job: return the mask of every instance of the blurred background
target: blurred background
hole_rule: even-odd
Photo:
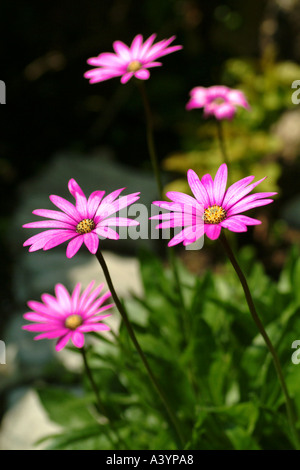
[[[208,171],[213,174],[222,161],[216,138],[215,122],[203,119],[201,110],[185,111],[191,87],[221,84],[244,90],[252,109],[250,113],[241,109],[232,123],[225,122],[226,145],[232,166],[232,180],[252,174],[258,178],[269,175],[259,190],[278,191],[280,197],[274,204],[256,211],[256,216],[264,221],[263,225],[250,230],[235,242],[240,245],[253,243],[268,273],[276,280],[291,244],[300,244],[300,200],[299,189],[300,167],[300,107],[292,103],[292,82],[300,79],[300,2],[296,0],[231,0],[227,1],[165,0],[58,1],[2,2],[0,79],[6,83],[6,105],[1,106],[0,159],[0,213],[1,271],[0,294],[0,336],[10,347],[6,353],[13,359],[0,367],[0,420],[40,374],[53,346],[33,344],[31,335],[21,330],[27,300],[37,298],[57,281],[72,284],[85,274],[88,283],[91,273],[98,272],[83,249],[73,262],[65,259],[65,245],[51,253],[29,253],[22,245],[32,232],[20,228],[23,223],[35,220],[31,213],[34,208],[51,208],[48,198],[50,193],[68,197],[67,182],[73,176],[87,193],[96,189],[113,190],[126,185],[130,192],[142,190],[142,202],[149,206],[157,196],[146,144],[144,112],[140,95],[134,83],[121,85],[118,78],[91,86],[82,74],[89,69],[87,58],[112,50],[112,42],[118,39],[129,45],[136,34],[142,33],[145,39],[156,31],[158,41],[176,34],[175,44],[183,44],[183,50],[163,57],[163,68],[152,70],[146,85],[153,112],[156,144],[166,187],[188,191],[185,178],[187,169],[192,168],[202,174]],[[136,255],[141,243],[129,242],[117,243],[108,241],[103,244],[121,284],[121,295],[129,289],[140,292]],[[208,266],[212,267],[222,256],[218,246],[209,242],[197,253],[178,249],[178,253],[191,271],[199,274]],[[150,249],[159,250],[157,244],[143,241]],[[51,369],[47,376],[51,382]]]

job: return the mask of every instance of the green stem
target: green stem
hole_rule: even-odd
[[[85,348],[84,347],[80,349],[83,359],[83,361],[86,373],[91,385],[95,395],[97,403],[97,406],[98,412],[102,413],[106,418],[108,416],[107,415],[104,407],[100,398],[100,395],[97,386],[95,382],[90,368],[87,359]]]
[[[168,251],[169,255],[169,261],[172,268],[173,269],[174,279],[176,287],[176,291],[178,295],[178,298],[182,314],[183,327],[185,338],[186,343],[188,343],[190,331],[190,327],[189,316],[186,308],[182,290],[181,285],[179,274],[178,265],[177,261],[173,247],[170,247]]]
[[[228,155],[226,150],[224,134],[223,128],[223,124],[221,120],[216,119],[217,131],[218,139],[220,148],[224,163],[226,163],[226,164],[229,170],[229,160]]]
[[[97,251],[96,256],[103,271],[107,283],[111,293],[116,306],[123,320],[124,324],[133,343],[144,365],[149,377],[152,384],[159,396],[165,408],[171,422],[182,446],[186,445],[185,444],[185,439],[181,430],[181,426],[177,419],[177,418],[173,411],[169,405],[159,384],[151,369],[147,359],[140,346],[130,322],[127,313],[120,300],[116,292],[109,273],[108,268],[105,261],[103,256],[100,250]]]
[[[146,120],[146,130],[148,149],[153,169],[156,181],[159,197],[161,200],[163,196],[163,187],[159,165],[156,151],[155,146],[153,134],[153,120],[150,106],[144,83],[140,80],[138,80],[138,84],[139,88],[142,98],[145,112]]]
[[[117,444],[122,443],[122,444],[125,450],[127,447],[120,437],[112,424],[112,422],[109,417],[107,412],[101,400],[97,385],[96,384],[94,380],[93,375],[88,363],[86,353],[85,347],[81,347],[80,350],[82,356],[85,369],[86,373],[91,385],[96,398],[96,406],[99,413],[100,413],[108,419],[111,429],[114,433],[117,439]]]
[[[224,233],[221,233],[220,240],[239,278],[243,288],[245,296],[250,312],[255,323],[264,340],[269,351],[272,357],[277,374],[285,399],[288,420],[293,441],[297,450],[300,450],[300,445],[298,435],[296,428],[294,413],[292,402],[288,392],[283,373],[278,356],[270,339],[257,313],[247,281],[244,275],[232,250]]]

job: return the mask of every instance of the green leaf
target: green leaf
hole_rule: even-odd
[[[55,422],[64,427],[75,427],[84,423],[91,423],[95,422],[91,409],[92,397],[88,395],[82,396],[77,396],[70,392],[61,388],[47,387],[49,388],[41,388],[37,389],[38,395],[51,421]]]

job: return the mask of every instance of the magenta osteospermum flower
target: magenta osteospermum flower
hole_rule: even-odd
[[[109,291],[100,297],[98,297],[105,284],[100,285],[91,293],[95,281],[92,281],[80,296],[81,285],[78,283],[74,289],[71,296],[67,290],[62,284],[56,284],[55,289],[56,298],[48,293],[41,296],[43,302],[29,301],[28,306],[32,311],[24,314],[25,319],[35,323],[26,325],[21,328],[30,331],[41,333],[33,338],[37,340],[46,338],[51,339],[58,338],[56,345],[56,350],[59,351],[64,348],[70,339],[77,348],[82,348],[84,344],[84,333],[110,330],[109,326],[100,322],[111,314],[99,315],[115,305],[113,304],[102,306],[105,301],[112,295]]]
[[[133,40],[130,48],[121,41],[114,41],[113,46],[115,53],[102,53],[97,57],[89,58],[87,63],[98,68],[87,71],[84,75],[85,78],[89,79],[90,83],[95,83],[107,80],[111,78],[121,76],[121,83],[125,84],[134,76],[141,80],[146,80],[151,76],[148,68],[160,66],[163,64],[155,61],[159,58],[176,51],[182,49],[181,45],[168,47],[174,40],[175,36],[153,44],[157,34],[152,34],[143,44],[143,36],[139,33]]]
[[[219,168],[214,179],[208,174],[203,176],[201,180],[193,170],[189,170],[187,174],[188,182],[194,197],[180,192],[171,191],[166,194],[169,199],[174,202],[156,201],[152,203],[162,208],[172,212],[160,214],[150,218],[164,220],[156,228],[182,227],[183,229],[170,240],[167,246],[173,246],[182,243],[188,245],[196,241],[205,234],[212,240],[218,239],[222,228],[226,228],[234,232],[247,232],[247,225],[256,225],[262,222],[258,220],[241,214],[244,211],[273,202],[269,197],[274,196],[277,192],[264,192],[248,195],[258,184],[262,182],[265,178],[253,183],[254,176],[249,176],[240,180],[233,184],[226,190],[227,176],[227,164],[222,164]]]
[[[191,97],[185,108],[189,110],[196,108],[204,108],[204,117],[215,116],[216,119],[221,120],[225,119],[230,120],[233,118],[236,112],[236,106],[240,106],[250,111],[250,107],[243,92],[239,90],[231,89],[225,86],[212,86],[207,88],[201,87],[196,87],[192,89],[190,93]]]
[[[119,189],[109,194],[103,198],[105,191],[94,191],[87,200],[82,190],[73,178],[68,184],[69,191],[76,200],[76,206],[65,199],[59,196],[52,195],[49,197],[53,204],[62,211],[39,209],[34,210],[33,214],[51,219],[29,223],[22,226],[26,228],[50,228],[53,230],[47,230],[37,234],[26,240],[23,246],[31,245],[28,251],[32,252],[40,249],[47,250],[52,248],[70,239],[67,247],[66,254],[69,259],[77,253],[83,242],[91,253],[94,254],[98,251],[99,240],[98,236],[116,240],[120,237],[117,232],[110,228],[110,226],[131,226],[140,224],[137,221],[122,217],[110,217],[111,215],[135,202],[139,199],[139,192],[130,194],[117,199],[120,194],[125,188]]]

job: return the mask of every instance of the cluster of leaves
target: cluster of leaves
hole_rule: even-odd
[[[283,398],[271,358],[249,313],[242,289],[230,264],[220,263],[217,272],[208,271],[200,277],[190,273],[182,264],[177,262],[178,274],[182,287],[182,296],[179,295],[173,269],[167,267],[151,253],[140,253],[140,266],[144,289],[143,297],[132,297],[125,304],[139,341],[168,400],[180,421],[186,441],[186,449],[292,449]],[[62,426],[62,433],[47,437],[47,445],[53,449],[175,449],[178,444],[164,410],[135,351],[125,328],[121,325],[119,331],[112,340],[96,335],[97,340],[88,351],[88,358],[108,419],[98,413],[93,392],[86,377],[83,388],[75,391],[61,387],[42,387],[38,390],[41,401],[51,420]],[[289,389],[299,416],[300,412],[300,368],[291,361],[293,350],[291,346],[300,330],[300,259],[297,250],[292,251],[278,282],[270,278],[255,258],[253,248],[244,247],[238,255],[249,283],[258,312],[278,352]]]
[[[274,191],[278,190],[276,182],[280,175],[280,166],[276,158],[282,149],[282,143],[280,139],[272,130],[272,126],[281,116],[285,110],[295,108],[291,98],[293,90],[291,86],[296,77],[300,76],[300,66],[292,62],[275,62],[272,57],[265,56],[261,61],[253,61],[242,59],[231,59],[225,63],[222,82],[233,88],[241,89],[245,94],[251,106],[251,113],[239,108],[235,118],[229,125],[224,127],[227,149],[231,166],[231,174],[234,182],[248,174],[255,174],[258,179],[268,175],[270,179],[262,184],[262,191]],[[216,138],[217,132],[215,119],[206,120],[202,118],[202,110],[189,112],[189,121],[181,125],[182,145],[183,151],[169,155],[164,162],[164,168],[168,171],[186,174],[188,169],[193,168],[199,174],[211,173],[218,168],[221,162],[221,155],[219,146]],[[188,191],[188,186],[185,180],[179,178],[168,185],[168,190]]]

